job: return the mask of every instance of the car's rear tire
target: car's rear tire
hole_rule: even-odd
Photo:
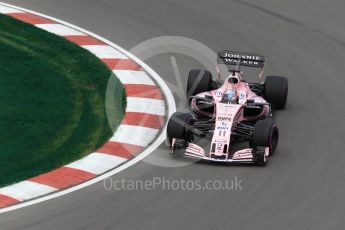
[[[276,76],[267,76],[265,80],[264,87],[264,98],[269,102],[272,104],[273,108],[278,109],[284,109],[286,105],[288,94],[288,80],[286,77]]]
[[[254,127],[253,135],[252,139],[251,144],[253,148],[260,147],[269,147],[270,155],[272,155],[276,149],[278,144],[279,137],[279,133],[278,128],[276,124],[273,120],[269,119],[263,119],[265,120],[261,120],[257,121]]]
[[[171,146],[173,138],[187,140],[185,141],[190,141],[192,134],[190,130],[190,125],[192,125],[193,124],[195,119],[192,114],[189,113],[175,112],[170,118],[168,122],[167,129],[167,144]]]
[[[189,72],[187,86],[187,97],[194,96],[200,93],[208,91],[211,89],[212,77],[212,76],[211,72],[206,70],[194,69]]]

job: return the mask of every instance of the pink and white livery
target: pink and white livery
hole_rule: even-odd
[[[172,155],[215,161],[229,162],[265,164],[269,156],[273,154],[277,147],[279,135],[277,126],[272,117],[271,109],[284,109],[286,104],[288,92],[288,78],[277,76],[267,76],[265,81],[261,81],[266,57],[259,55],[225,50],[218,53],[218,80],[213,80],[210,72],[206,70],[191,70],[188,77],[187,90],[191,111],[187,113],[176,112],[169,119],[167,130],[167,142],[171,147]],[[245,81],[240,66],[255,67],[261,68],[259,83],[250,83]],[[235,65],[233,69],[227,68],[226,78],[221,81],[220,64],[228,66]],[[244,142],[250,143],[244,147]]]

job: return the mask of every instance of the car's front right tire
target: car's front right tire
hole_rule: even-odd
[[[195,119],[191,113],[188,113],[176,112],[174,113],[173,113],[168,122],[167,129],[167,143],[170,147],[172,144],[172,140],[173,138],[178,139],[182,139],[188,141],[190,141],[192,137],[192,134],[190,130],[190,126],[193,124]]]

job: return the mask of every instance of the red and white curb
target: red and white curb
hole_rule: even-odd
[[[165,140],[166,118],[176,111],[174,99],[169,89],[162,79],[148,66],[136,57],[120,47],[90,32],[55,18],[15,6],[0,2],[0,13],[5,14],[55,34],[62,36],[88,50],[104,62],[120,80],[124,86],[127,96],[127,107],[123,121],[112,138],[97,151],[79,160],[52,171],[0,189],[0,213],[26,206],[63,195],[95,183],[117,173],[143,159],[161,144]]]

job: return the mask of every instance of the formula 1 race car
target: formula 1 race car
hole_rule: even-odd
[[[286,77],[276,76],[266,76],[265,81],[261,81],[266,57],[259,55],[225,50],[218,53],[217,64],[218,80],[213,80],[211,72],[204,70],[191,70],[188,77],[187,92],[191,111],[187,113],[176,112],[169,118],[167,129],[167,142],[171,147],[171,155],[214,161],[248,163],[254,163],[260,165],[266,164],[268,157],[273,154],[277,147],[279,135],[278,128],[272,117],[272,109],[285,109],[288,93],[288,81]],[[241,66],[261,68],[259,83],[246,82],[243,77],[243,72],[240,68]],[[197,144],[195,137],[208,138],[212,141],[206,152],[203,147]],[[218,67],[224,64],[227,68],[227,76],[223,81]],[[244,143],[248,141],[249,147],[237,149],[235,143]],[[228,66],[235,66],[232,70]]]

